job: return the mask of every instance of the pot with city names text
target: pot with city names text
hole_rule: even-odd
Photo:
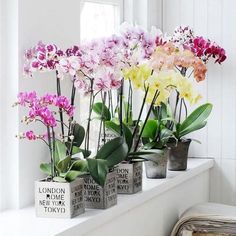
[[[64,183],[50,181],[50,182],[45,179],[35,182],[35,203],[36,215],[37,217],[60,218],[71,218],[79,215],[85,212],[84,197],[84,182],[82,178],[78,178],[73,181],[69,183],[68,182]]]
[[[102,187],[95,182],[91,176],[92,175],[85,175],[84,178],[84,196],[85,206],[86,208],[99,209],[106,209],[111,207],[117,204],[117,185],[116,170],[112,170],[107,174],[104,186]]]
[[[116,169],[117,173],[117,190],[119,194],[132,194],[142,191],[142,177],[143,167],[142,162],[138,161],[136,162],[124,162],[120,163]]]

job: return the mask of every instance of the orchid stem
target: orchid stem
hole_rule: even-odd
[[[63,115],[62,110],[63,109],[59,108],[59,114],[61,122],[61,129],[63,137],[64,137],[64,127],[63,122],[64,124],[63,119]],[[56,71],[57,86],[57,95],[60,96],[61,96],[61,92],[60,79],[58,76],[58,71]]]
[[[159,92],[157,89],[155,93],[152,101],[147,114],[143,125],[138,138],[137,143],[136,143],[134,148],[134,152],[136,152],[140,141],[141,139],[144,128],[147,122],[149,117],[152,110],[152,108],[154,105],[157,99],[157,96],[158,98],[160,92]]]
[[[137,131],[141,117],[144,107],[146,100],[147,95],[149,90],[149,88],[148,86],[145,92],[145,95],[143,99],[141,107],[137,121],[132,135],[132,139],[134,139],[134,137]]]

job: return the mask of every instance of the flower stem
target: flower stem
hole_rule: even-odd
[[[54,172],[54,176],[58,175],[56,173],[55,157],[55,148],[56,150],[55,141],[56,141],[55,137],[55,133],[53,127],[52,129],[52,139],[53,137],[52,144],[52,151],[53,149],[52,155],[53,161],[54,165],[53,163]]]
[[[87,154],[87,151],[89,151],[89,145],[90,127],[91,119],[92,109],[95,97],[95,95],[93,93],[93,81],[95,80],[91,79],[90,82],[91,83],[90,88],[90,94],[89,109],[88,121],[86,130],[85,141],[85,149]]]
[[[120,136],[124,135],[123,134],[123,108],[122,110],[123,104],[123,85],[124,81],[122,78],[121,85],[121,86],[119,90],[119,96],[120,112],[119,116],[120,126]]]
[[[149,90],[149,87],[146,88],[148,89],[146,89],[144,97],[142,103],[138,118],[132,135],[132,140],[133,140],[138,128],[141,117],[144,107],[146,100],[147,95]]]
[[[179,93],[180,92],[176,91],[177,95],[176,96],[176,101],[174,111],[174,118],[176,118],[177,109],[179,101]]]
[[[183,98],[183,102],[185,110],[185,117],[186,119],[188,115],[188,111],[186,103],[184,99]]]
[[[152,108],[154,105],[157,99],[157,96],[158,98],[160,92],[159,92],[157,89],[155,93],[152,101],[147,114],[143,125],[141,130],[136,144],[134,148],[134,152],[136,152],[140,141],[141,139],[142,134],[145,126],[147,122],[149,117],[152,110]]]
[[[51,173],[53,179],[54,177],[54,164],[53,153],[51,139],[50,131],[50,127],[48,125],[47,128],[48,142],[50,154],[51,160]]]
[[[61,92],[60,79],[58,76],[58,71],[56,71],[57,88],[57,95],[60,96],[61,96]],[[62,110],[63,109],[59,108],[59,114],[61,122],[61,129],[63,137],[64,137],[64,136],[65,132],[64,134],[63,116]]]
[[[180,103],[179,116],[178,122],[180,123],[181,122],[181,118],[182,110],[183,99],[181,97]]]

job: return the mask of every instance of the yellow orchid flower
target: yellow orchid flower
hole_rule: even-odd
[[[145,64],[141,64],[143,65],[135,66],[131,67],[122,71],[124,79],[130,79],[132,83],[133,84],[135,89],[143,89],[144,87],[145,81],[147,81],[151,75],[152,71],[152,69]]]

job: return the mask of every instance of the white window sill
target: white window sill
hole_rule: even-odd
[[[204,172],[213,167],[214,163],[213,159],[205,159],[189,158],[188,171],[178,172],[169,171],[166,179],[161,179],[157,180],[153,179],[147,179],[144,176],[143,185],[143,191],[133,195],[118,195],[118,205],[106,210],[86,210],[86,213],[75,218],[71,219],[56,219],[36,218],[33,206],[19,210],[6,211],[0,214],[0,235],[5,236],[9,235],[12,236],[54,236],[75,235],[74,233],[77,232],[76,235],[82,235],[100,226],[122,214],[129,211],[138,206],[170,189],[175,187],[192,178]]]

